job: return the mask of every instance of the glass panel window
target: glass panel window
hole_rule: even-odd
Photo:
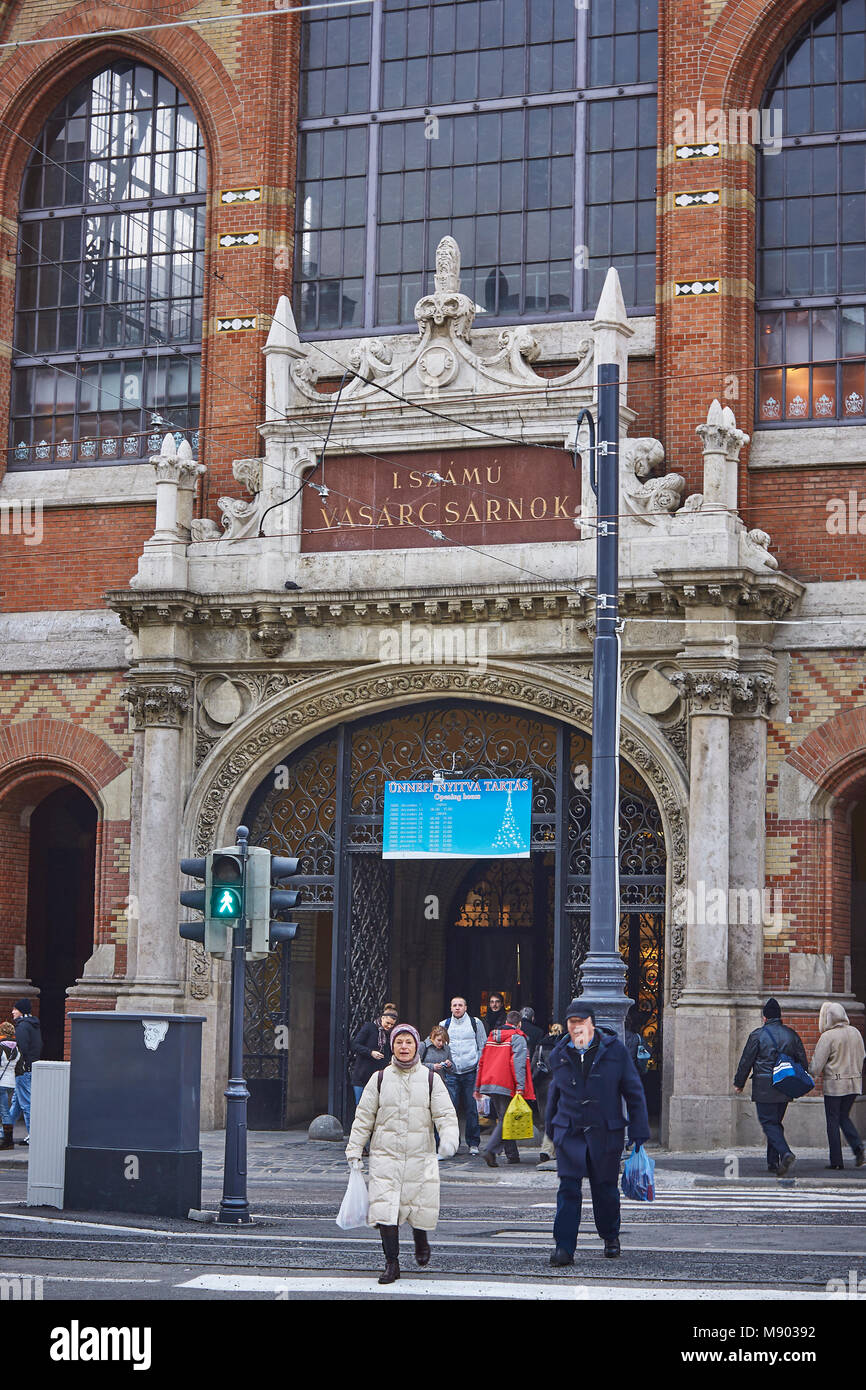
[[[196,119],[181,92],[150,68],[119,61],[74,89],[45,123],[22,186],[13,371],[14,377],[10,466],[129,461],[148,457],[152,415],[158,413],[179,431],[198,427],[198,387],[193,388],[190,366],[200,353],[204,239],[204,150]],[[160,399],[143,388],[145,370],[159,374],[156,360],[147,363],[133,351],[146,348],[149,354],[179,353],[185,389]],[[35,354],[50,358],[49,365],[36,368],[26,359]]]
[[[337,9],[302,20],[295,306],[301,328],[314,333],[401,327],[413,321],[415,301],[431,289],[436,245],[443,235],[454,235],[461,249],[464,292],[491,318],[583,313],[594,306],[599,269],[613,261],[619,268],[628,307],[652,313],[655,298],[656,0],[616,0],[586,9],[572,0],[380,0],[380,8],[352,7],[359,42],[345,43],[348,10]],[[363,75],[363,101],[353,106],[344,78],[353,66]],[[575,224],[575,191],[585,185],[590,192],[579,226]],[[332,125],[352,112],[365,118],[349,127]],[[576,101],[578,79],[587,100]]]
[[[763,100],[762,107],[785,111],[781,150],[758,150],[757,340],[757,412],[761,423],[818,423],[862,417],[862,360],[866,351],[864,324],[866,289],[866,41],[864,35],[865,0],[834,0],[809,21],[783,56]],[[785,368],[782,374],[759,369],[777,364]]]

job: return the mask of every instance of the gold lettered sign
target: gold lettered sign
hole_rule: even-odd
[[[400,455],[378,461],[361,455],[327,460],[324,467],[309,476],[323,491],[308,486],[303,493],[302,547],[303,551],[358,550],[440,545],[444,542],[428,532],[440,531],[449,542],[464,544],[488,544],[577,539],[573,518],[580,503],[580,471],[572,468],[571,455],[564,450],[504,446],[501,450],[485,448]]]

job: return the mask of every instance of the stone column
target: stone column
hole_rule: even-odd
[[[737,428],[734,415],[730,407],[722,408],[718,400],[714,399],[709,408],[706,423],[695,427],[703,445],[703,490],[704,506],[735,513],[737,508],[738,480],[738,460],[741,449],[750,437]]]
[[[154,533],[144,544],[137,572],[130,582],[131,587],[185,589],[188,581],[186,548],[189,543],[194,493],[198,477],[206,471],[205,466],[194,461],[189,441],[183,440],[178,447],[172,435],[166,435],[159,455],[153,456],[150,461],[156,473],[156,512]]]
[[[669,1144],[674,1148],[695,1149],[714,1148],[732,1143],[736,1124],[735,1098],[731,1089],[735,1031],[729,994],[729,917],[731,796],[730,791],[730,719],[737,672],[720,665],[699,670],[687,669],[670,677],[687,703],[689,715],[690,781],[688,866],[685,914],[686,950],[685,986],[676,1011],[674,1090],[670,1104]]]
[[[182,1012],[184,996],[178,928],[178,870],[181,818],[182,723],[191,700],[190,685],[175,678],[132,685],[123,696],[131,704],[137,729],[143,731],[140,814],[135,878],[138,902],[138,927],[134,967],[117,1007],[124,1011]]]
[[[737,994],[755,997],[761,994],[763,983],[764,922],[769,906],[764,899],[765,883],[767,731],[768,708],[777,698],[770,674],[758,672],[741,674],[734,691],[733,716],[730,722],[731,801],[729,855],[730,870],[729,987]]]

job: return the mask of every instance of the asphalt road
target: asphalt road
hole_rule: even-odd
[[[841,1184],[815,1191],[781,1185],[664,1186],[653,1204],[623,1203],[622,1258],[605,1260],[587,1203],[574,1267],[559,1271],[549,1266],[556,1183],[545,1186],[490,1186],[458,1178],[443,1185],[442,1219],[433,1241],[433,1259],[426,1271],[415,1270],[408,1231],[403,1236],[403,1278],[389,1290],[376,1285],[382,1255],[377,1237],[367,1230],[342,1232],[333,1220],[343,1189],[342,1176],[290,1185],[275,1178],[250,1184],[251,1203],[260,1220],[244,1231],[120,1214],[91,1216],[24,1207],[24,1174],[2,1171],[0,1183],[0,1298],[17,1278],[24,1296],[52,1300],[160,1300],[425,1298],[566,1300],[583,1299],[750,1299],[827,1300],[829,1280],[866,1280],[866,1191]],[[210,1187],[206,1199],[215,1206],[219,1192]]]

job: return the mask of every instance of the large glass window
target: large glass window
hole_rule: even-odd
[[[302,330],[323,333],[393,329],[413,323],[414,303],[431,288],[436,245],[443,235],[453,235],[461,248],[464,290],[491,320],[591,314],[610,263],[620,270],[626,302],[634,311],[652,313],[655,293],[656,0],[612,0],[586,8],[564,0],[376,0],[368,7],[334,10],[303,19],[295,307]]]
[[[75,88],[46,122],[25,175],[20,208],[11,423],[10,468],[141,460],[157,449],[167,424],[194,435],[198,425],[206,170],[201,135],[188,103],[175,86],[150,68],[121,61]]]
[[[763,425],[866,421],[864,367],[866,363],[866,79],[866,0],[837,0],[808,24],[784,54],[763,103],[781,115],[781,149],[763,149],[760,157],[757,265],[757,420]]]

